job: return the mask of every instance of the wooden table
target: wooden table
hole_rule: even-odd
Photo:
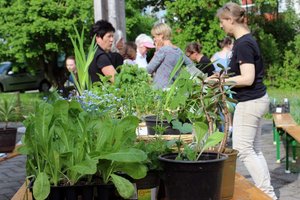
[[[13,152],[9,153],[4,157],[2,157],[0,158],[0,162],[14,157],[20,155],[17,151],[17,148],[21,145],[17,145],[14,150]]]
[[[237,173],[236,172],[235,181],[234,195],[232,199],[233,200],[271,200],[271,198],[246,179],[246,178],[241,175]],[[32,200],[32,196],[28,189],[26,195],[26,184],[24,183],[11,200],[25,200],[27,195],[27,200]]]
[[[233,200],[269,200],[273,199],[259,189],[253,184],[240,174],[236,173],[235,178],[235,182],[234,195],[232,199]]]

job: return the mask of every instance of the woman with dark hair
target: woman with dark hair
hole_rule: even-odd
[[[268,111],[269,105],[269,98],[266,92],[266,86],[263,84],[264,68],[262,57],[258,44],[250,32],[246,22],[246,10],[235,3],[229,2],[217,11],[217,16],[220,22],[220,26],[229,36],[233,36],[235,39],[234,45],[232,51],[232,56],[229,65],[229,74],[234,74],[225,81],[236,82],[232,90],[236,93],[232,95],[238,102],[235,109],[233,121],[233,134],[232,138],[233,142],[233,148],[239,151],[238,157],[243,163],[249,172],[256,186],[266,193],[273,199],[277,199],[271,184],[269,170],[261,149],[261,120],[263,115]]]
[[[123,57],[119,56],[120,60],[115,56],[117,53],[112,54],[111,51],[112,46],[114,38],[114,34],[115,30],[111,23],[107,21],[103,20],[98,20],[93,26],[91,30],[91,36],[95,38],[98,48],[96,52],[93,60],[89,68],[89,72],[91,79],[93,83],[99,81],[100,81],[99,75],[107,76],[111,76],[110,81],[114,83],[114,77],[116,73],[115,69],[119,66],[117,65],[123,64]]]
[[[196,42],[191,42],[193,43],[188,44],[185,51],[186,56],[196,63],[196,67],[204,73],[207,73],[209,77],[210,76],[214,73],[214,67],[210,59],[202,53],[202,46],[201,44]]]

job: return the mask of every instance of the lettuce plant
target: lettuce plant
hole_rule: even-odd
[[[38,106],[35,113],[28,117],[24,123],[26,127],[26,132],[22,139],[22,147],[18,148],[21,153],[27,155],[26,170],[28,176],[34,179],[33,192],[35,199],[44,199],[49,195],[50,189],[50,185],[75,185],[81,180],[94,183],[93,177],[98,173],[104,183],[112,182],[116,187],[121,196],[128,199],[134,192],[133,185],[126,179],[115,172],[123,172],[134,178],[143,178],[146,174],[146,167],[140,163],[146,160],[147,156],[143,151],[133,148],[133,144],[135,140],[135,130],[138,123],[138,119],[134,117],[129,117],[122,119],[111,119],[111,117],[101,117],[89,113],[83,110],[81,106],[77,101],[57,100],[53,104],[43,103]]]

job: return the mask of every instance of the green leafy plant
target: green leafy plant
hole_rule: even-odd
[[[93,59],[97,49],[97,45],[95,42],[95,35],[88,49],[88,50],[87,54],[84,49],[84,31],[83,29],[80,35],[76,28],[74,25],[74,28],[76,35],[74,39],[70,34],[70,36],[73,46],[75,55],[76,65],[77,74],[76,75],[72,72],[71,72],[76,88],[80,95],[82,94],[84,90],[91,90],[92,86],[92,84],[88,71],[90,65]]]
[[[194,143],[191,145],[184,145],[184,152],[181,152],[180,148],[183,142],[177,142],[177,147],[179,152],[178,159],[198,160],[203,152],[204,151],[213,147],[219,144],[218,152],[224,152],[226,144],[229,126],[229,115],[228,102],[236,102],[227,95],[231,92],[229,87],[234,83],[228,83],[224,81],[228,76],[225,72],[225,68],[220,64],[221,71],[217,80],[211,80],[207,79],[207,75],[200,71],[191,76],[187,69],[178,67],[173,70],[173,75],[177,74],[177,77],[175,81],[171,86],[168,94],[167,99],[172,99],[165,104],[165,110],[171,110],[169,111],[177,110],[177,118],[183,117],[180,122],[179,120],[173,122],[173,128],[178,129],[181,133],[185,133],[189,130],[191,125],[182,122],[188,121],[193,123]],[[216,125],[221,122],[224,126],[224,133],[219,132]],[[224,119],[220,120],[220,112],[224,115]]]
[[[146,174],[146,167],[142,163],[147,157],[143,151],[133,148],[136,135],[135,130],[138,123],[138,118],[128,116],[127,118],[114,120],[109,117],[101,117],[89,113],[83,110],[81,106],[77,101],[57,100],[53,104],[43,103],[36,108],[36,112],[27,118],[24,123],[26,127],[26,131],[25,135],[22,139],[22,147],[18,148],[21,153],[27,155],[26,170],[28,177],[34,178],[33,194],[36,199],[44,199],[49,195],[50,189],[50,185],[75,185],[81,180],[94,183],[93,177],[98,174],[103,183],[107,183],[112,182],[116,187],[120,195],[125,198],[129,198],[134,193],[134,187],[128,180],[117,174],[117,172],[123,172],[134,178],[143,178]]]
[[[194,142],[191,144],[184,144],[184,149],[182,153],[181,148],[182,143],[179,137],[179,141],[176,142],[178,150],[178,155],[176,159],[179,160],[188,160],[197,161],[205,150],[214,147],[222,141],[224,137],[224,133],[217,131],[216,131],[212,134],[208,135],[208,126],[206,123],[202,122],[196,122],[193,124],[194,130]],[[190,124],[181,124],[181,123],[177,121],[176,125],[172,126],[177,129],[182,133],[186,133],[186,130],[189,130],[189,126],[193,126]]]
[[[6,129],[8,125],[8,122],[12,120],[15,116],[16,112],[15,101],[8,101],[7,99],[3,99],[1,104],[0,105],[0,119],[1,119],[5,122],[5,126],[4,129]]]
[[[107,77],[100,77],[102,81],[94,85],[92,91],[95,95],[93,99],[95,103],[99,101],[99,109],[104,109],[111,108],[108,112],[116,118],[124,117],[129,115],[133,115],[139,118],[150,113],[154,110],[156,106],[155,97],[157,95],[157,91],[153,90],[151,86],[152,79],[145,70],[140,68],[136,65],[131,66],[125,64],[120,67],[120,71],[115,77],[115,81],[113,85],[109,82]]]
[[[170,153],[173,151],[171,147],[172,147],[173,143],[174,143],[173,140],[169,141],[168,141],[164,139],[160,136],[156,136],[158,137],[155,137],[146,141],[142,140],[140,140],[136,143],[135,147],[142,150],[143,151],[147,154],[147,160],[143,162],[147,165],[148,171],[153,170],[161,170],[161,166],[159,160],[158,161],[158,156],[163,154]]]

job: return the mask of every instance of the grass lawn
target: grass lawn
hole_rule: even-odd
[[[34,111],[35,106],[39,104],[38,103],[42,101],[45,95],[46,94],[37,92],[31,93],[20,93],[15,92],[11,93],[0,93],[0,102],[1,106],[3,104],[3,100],[8,100],[8,102],[14,102],[14,103],[16,107],[16,113],[11,121],[23,121],[25,116],[27,116]],[[0,120],[1,121],[2,121],[1,117]]]

